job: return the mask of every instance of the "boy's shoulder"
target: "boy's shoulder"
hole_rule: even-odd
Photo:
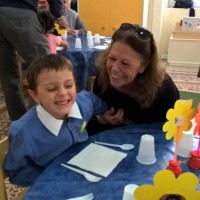
[[[76,102],[77,102],[79,106],[84,106],[84,108],[87,104],[89,106],[93,106],[104,105],[105,104],[100,97],[93,93],[85,90],[80,91],[78,94],[77,92]]]
[[[91,92],[84,90],[83,90],[78,93],[77,94],[77,99],[76,97],[77,101],[79,99],[83,99],[90,100],[88,99],[100,98],[98,96]]]
[[[29,110],[19,119],[15,121],[11,122],[10,128],[9,129],[9,133],[10,133],[14,134],[18,132],[22,129],[26,127],[29,127],[31,129],[32,126],[34,126],[34,124],[36,121],[37,114],[36,110],[36,106],[33,107]]]
[[[76,101],[82,114],[84,113],[88,113],[88,111],[91,115],[91,113],[96,114],[105,112],[107,110],[107,106],[102,100],[102,99],[93,93],[88,91],[82,90],[81,92],[77,93],[77,96]]]
[[[91,92],[84,90],[83,90],[78,93],[77,94],[76,101],[79,106],[80,107],[84,107],[93,105],[94,102],[98,100],[97,99],[98,97],[94,94]]]

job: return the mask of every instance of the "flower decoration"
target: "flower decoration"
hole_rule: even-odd
[[[177,100],[175,103],[174,109],[169,109],[167,113],[166,117],[169,121],[166,122],[163,127],[163,131],[166,132],[166,139],[169,140],[174,136],[174,140],[178,142],[179,141],[181,140],[183,135],[182,132],[184,131],[188,131],[192,127],[192,123],[190,120],[194,117],[195,113],[195,109],[191,109],[192,103],[192,101],[191,100],[187,100],[183,101],[184,100]],[[178,135],[175,133],[177,133],[177,127],[180,127],[180,134],[178,138]]]
[[[163,126],[163,131],[166,132],[166,139],[168,140],[174,137],[175,145],[174,159],[169,161],[169,166],[166,168],[174,172],[174,173],[177,177],[182,171],[180,164],[177,160],[178,148],[178,144],[181,139],[182,139],[183,135],[182,131],[187,131],[192,127],[192,123],[191,120],[194,116],[196,111],[194,110],[196,109],[191,109],[192,105],[192,101],[190,100],[178,100],[175,102],[174,109],[169,109],[166,115],[166,117],[168,120]]]
[[[59,24],[55,23],[55,25],[54,26],[58,34],[62,36],[63,35],[65,34],[66,30],[61,28]]]
[[[135,190],[134,195],[135,199],[142,200],[147,200],[151,199],[158,200],[176,199],[185,200],[199,200],[200,198],[200,190],[196,190],[199,181],[197,176],[190,172],[188,172],[181,174],[177,179],[175,176],[170,170],[161,170],[156,173],[154,177],[154,185],[144,185],[140,186]],[[174,198],[175,197],[180,197],[178,198]]]

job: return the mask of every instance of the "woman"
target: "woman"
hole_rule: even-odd
[[[116,126],[132,123],[147,123],[162,122],[166,121],[166,114],[169,108],[173,107],[176,100],[180,98],[178,90],[171,78],[160,65],[156,45],[152,33],[145,29],[135,25],[124,23],[115,32],[112,37],[112,42],[109,48],[103,52],[97,61],[98,72],[95,80],[93,89],[94,93],[101,97],[110,108],[104,115],[98,116],[96,120],[91,120],[88,126],[88,130],[91,134],[98,131]]]

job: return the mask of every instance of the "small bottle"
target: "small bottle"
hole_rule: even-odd
[[[180,20],[180,26],[182,26],[182,21],[184,20]]]
[[[182,170],[180,166],[180,163],[178,161],[170,160],[169,159],[169,164],[167,168],[165,168],[173,172],[176,177],[177,177],[181,174]]]
[[[200,78],[200,67],[199,65],[198,74],[197,72],[197,77]]]
[[[191,151],[190,154],[189,162],[188,163],[190,168],[199,170],[200,168],[200,154],[197,153],[197,151]]]

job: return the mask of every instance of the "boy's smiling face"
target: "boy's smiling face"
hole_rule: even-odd
[[[37,87],[36,91],[30,90],[29,89],[29,93],[36,103],[41,104],[45,110],[55,118],[58,119],[64,119],[69,113],[73,104],[74,104],[76,97],[76,88],[74,79],[73,74],[70,70],[66,69],[56,71],[54,70],[49,70],[49,71],[45,69],[39,75],[37,81]]]

